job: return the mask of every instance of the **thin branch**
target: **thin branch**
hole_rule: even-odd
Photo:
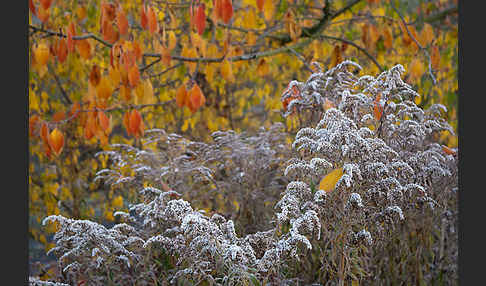
[[[343,38],[326,35],[321,35],[318,37],[340,41],[348,44],[354,47],[365,54],[368,58],[372,60],[374,64],[378,67],[381,72],[385,71],[384,70],[383,68],[371,54],[364,48],[358,45],[351,41],[347,40]]]
[[[49,68],[50,71],[54,78],[56,83],[60,90],[63,97],[67,102],[68,104],[72,104],[72,102],[71,100],[62,86],[62,85],[58,77],[52,68]]]
[[[450,14],[456,13],[458,12],[458,8],[457,5],[454,5],[450,7],[443,10],[424,19],[424,22],[431,23],[440,20],[444,18]]]
[[[393,0],[390,0],[390,4],[391,6],[398,15],[400,18],[409,36],[415,43],[420,50],[422,50],[428,59],[428,70],[429,74],[432,79],[434,85],[436,84],[436,80],[434,75],[433,75],[431,62],[431,58],[426,48],[425,48],[417,41],[408,28],[408,27],[403,17],[395,6],[393,2]]]
[[[177,68],[182,65],[182,62],[180,62],[175,65],[168,68],[156,74],[150,75],[145,78],[157,77],[162,75],[173,69]]]
[[[308,71],[313,72],[312,68],[310,66],[306,61],[304,57],[293,49],[294,48],[289,47],[288,50],[293,54],[300,60],[302,61],[305,67]]]
[[[74,41],[75,40],[80,40],[87,39],[91,38],[101,43],[106,46],[110,47],[110,49],[113,45],[105,41],[99,37],[92,33],[88,33],[88,34],[77,36],[73,36]],[[67,38],[67,35],[64,34],[59,32],[56,32],[31,25],[29,25],[29,29],[30,28],[37,32],[41,32],[45,33],[50,36],[54,36]]]

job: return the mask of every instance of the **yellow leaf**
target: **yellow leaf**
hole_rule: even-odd
[[[433,28],[430,24],[426,23],[425,24],[420,34],[420,41],[421,45],[426,46],[430,44],[434,38],[435,37],[434,33]]]
[[[275,5],[272,0],[266,0],[265,2],[264,0],[263,12],[265,20],[269,21],[273,18],[274,14]]]
[[[424,71],[424,67],[422,61],[416,58],[414,58],[410,64],[409,71],[410,69],[410,75],[412,80],[415,80],[419,78],[423,75]]]
[[[319,187],[320,190],[324,190],[325,192],[329,192],[333,190],[334,190],[336,184],[343,174],[343,170],[342,167],[340,168],[335,169],[326,175],[321,181]]]
[[[222,77],[227,81],[229,82],[233,82],[235,80],[234,77],[232,70],[231,63],[227,60],[225,59],[222,63],[220,68]]]

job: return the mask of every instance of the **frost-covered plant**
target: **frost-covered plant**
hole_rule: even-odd
[[[416,106],[413,99],[417,92],[401,80],[402,67],[398,65],[376,77],[368,76],[357,77],[346,69],[352,62],[344,62],[325,73],[319,71],[311,75],[306,83],[294,82],[288,87],[294,91],[291,97],[284,91],[283,100],[290,99],[287,106],[288,114],[307,108],[323,109],[323,116],[315,127],[304,127],[297,133],[292,146],[296,151],[296,157],[289,160],[284,173],[290,180],[275,207],[275,212],[266,230],[238,235],[234,221],[230,216],[200,211],[184,199],[190,192],[185,185],[196,186],[190,181],[204,178],[216,186],[230,188],[246,179],[239,190],[255,185],[265,189],[271,185],[260,181],[266,166],[283,159],[275,155],[283,143],[268,144],[272,136],[249,137],[249,141],[232,132],[219,132],[214,135],[214,144],[189,142],[176,135],[161,133],[152,140],[160,146],[158,151],[141,150],[127,146],[119,146],[128,151],[109,151],[117,168],[100,172],[109,183],[130,182],[140,190],[139,202],[131,205],[128,213],[120,212],[115,213],[123,222],[109,229],[94,222],[68,219],[60,216],[50,216],[45,221],[59,222],[59,229],[54,238],[56,245],[51,251],[59,256],[59,264],[66,282],[85,280],[91,285],[120,284],[139,285],[170,284],[191,285],[206,281],[214,285],[327,283],[351,284],[353,280],[368,284],[392,284],[398,281],[405,284],[435,281],[445,273],[451,282],[458,276],[453,264],[457,258],[456,217],[454,194],[457,190],[457,156],[444,151],[433,136],[444,130],[453,131],[441,116],[441,106],[435,105],[425,111]],[[339,177],[332,189],[319,190],[321,179],[331,173]],[[121,174],[125,164],[141,164],[133,177]],[[160,187],[141,187],[145,178],[160,183]],[[413,253],[416,264],[409,267],[410,250],[421,248],[421,253]],[[443,260],[425,260],[422,251]],[[327,100],[334,102],[335,106],[327,109],[320,106]],[[398,279],[397,269],[410,273]],[[246,195],[261,189],[251,188],[242,192]],[[222,169],[232,175],[222,180]],[[429,238],[437,232],[441,234],[439,239]]]
[[[168,134],[162,129],[147,130],[143,143],[143,149],[123,144],[113,144],[111,150],[99,152],[97,156],[108,156],[111,160],[111,167],[99,171],[95,180],[102,180],[112,187],[124,190],[131,188],[138,192],[146,183],[163,190],[166,185],[180,193],[196,207],[210,211],[216,211],[235,221],[243,234],[269,228],[272,215],[271,210],[267,205],[272,205],[279,199],[279,193],[288,181],[282,174],[283,165],[290,157],[290,148],[287,143],[283,124],[277,123],[267,128],[262,128],[255,134],[237,133],[231,130],[212,132],[210,142],[198,142],[189,140],[177,134]]]

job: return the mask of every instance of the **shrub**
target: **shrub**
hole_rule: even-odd
[[[317,282],[324,284],[454,284],[457,279],[457,152],[439,144],[438,133],[453,131],[442,117],[443,105],[433,105],[424,111],[412,101],[418,94],[400,78],[404,70],[400,64],[376,76],[356,76],[349,68],[362,69],[359,65],[346,61],[323,73],[316,64],[316,72],[305,82],[292,81],[282,96],[287,115],[297,113],[307,117],[306,125],[297,133],[290,152],[285,145],[285,136],[277,125],[254,136],[224,132],[215,132],[213,143],[192,142],[160,130],[153,130],[145,142],[156,145],[152,148],[117,145],[106,153],[113,160],[112,168],[99,171],[99,178],[114,186],[140,189],[140,195],[134,196],[128,211],[114,213],[122,221],[110,228],[88,220],[75,220],[59,216],[49,216],[43,222],[57,222],[58,230],[54,237],[56,246],[49,251],[59,256],[60,281],[67,283],[86,281],[90,285],[150,285],[167,284],[190,285],[204,282],[217,285],[306,284]],[[201,200],[209,201],[218,194],[223,194],[225,203],[238,202],[245,215],[238,214],[235,208],[218,205],[217,199],[207,206]],[[275,212],[270,216],[270,209],[256,203],[263,200],[274,202]],[[278,201],[273,198],[281,186],[287,184]],[[287,179],[278,178],[283,173]],[[207,209],[202,211],[192,205]]]

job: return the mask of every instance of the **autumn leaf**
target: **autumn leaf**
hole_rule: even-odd
[[[130,113],[128,125],[131,134],[138,138],[141,136],[143,136],[144,130],[142,118],[138,110],[134,109],[133,109],[131,113]]]
[[[38,8],[37,13],[37,17],[40,19],[42,23],[46,23],[50,15],[50,13],[48,9],[45,9],[41,4]]]
[[[97,64],[93,65],[91,70],[89,78],[89,82],[95,87],[98,86],[99,83],[101,78],[100,70],[98,66],[99,65],[95,65]]]
[[[29,118],[29,135],[30,137],[34,137],[35,133],[35,131],[37,128],[40,118],[38,115],[34,115]]]
[[[383,33],[384,45],[386,49],[391,49],[392,47],[393,40],[392,35],[392,33],[389,27],[388,26],[384,28]]]
[[[143,29],[148,29],[148,19],[146,10],[146,6],[144,5],[142,5],[140,9],[140,15],[141,19],[140,22]]]
[[[67,34],[67,47],[69,52],[74,52],[75,47],[75,43],[73,39],[73,38],[75,35],[75,28],[74,23],[71,22],[68,27]]]
[[[156,15],[154,10],[153,7],[150,6],[147,11],[147,17],[148,25],[148,29],[151,34],[157,33],[159,31],[159,27]]]
[[[169,53],[171,51],[176,47],[177,43],[177,39],[174,31],[169,31],[168,34],[168,49]]]
[[[53,1],[54,0],[40,0],[41,7],[46,10],[49,9]]]
[[[55,113],[52,117],[52,121],[54,122],[58,122],[63,120],[67,117],[66,116],[64,111],[59,111]]]
[[[97,97],[102,100],[106,102],[113,92],[113,88],[109,79],[105,76],[103,77],[101,77],[99,83],[96,87]]]
[[[203,34],[205,28],[206,22],[205,8],[205,4],[203,3],[201,3],[198,7],[196,11],[194,22],[196,26],[198,34],[201,35]]]
[[[125,85],[121,85],[119,91],[119,95],[122,100],[127,103],[131,100],[131,91],[130,87],[129,87]]]
[[[262,12],[264,8],[264,1],[266,0],[256,0],[256,4],[259,11]]]
[[[99,124],[103,131],[107,134],[110,127],[110,120],[103,111],[99,111],[98,114],[98,120]]]
[[[129,82],[131,87],[135,87],[139,84],[140,80],[140,73],[138,68],[136,65],[132,65],[132,66],[129,71],[128,76]]]
[[[337,168],[332,171],[325,176],[321,181],[319,185],[319,190],[322,190],[326,192],[330,192],[335,189],[336,184],[342,176],[343,174],[343,168],[341,167],[342,168]]]
[[[334,67],[335,66],[342,61],[341,50],[339,46],[340,45],[335,45],[333,51],[331,55],[331,58],[330,67]]]
[[[29,8],[32,14],[36,16],[37,16],[36,7],[33,2],[33,0],[29,0]]]
[[[187,101],[187,98],[188,94],[186,89],[185,84],[181,84],[183,85],[180,85],[176,92],[176,102],[177,106],[181,108],[185,106]]]
[[[68,54],[68,50],[66,40],[65,38],[61,38],[59,41],[57,48],[57,58],[62,64],[66,59]]]
[[[448,147],[449,146],[442,145],[442,149],[444,152],[445,153],[448,155],[456,155],[457,152],[454,150]]]
[[[221,64],[220,68],[221,74],[224,79],[229,82],[234,82],[235,79],[233,73],[231,64],[226,58]]]
[[[416,80],[422,76],[424,72],[424,66],[421,60],[417,58],[414,58],[410,64],[409,71],[410,69],[410,75],[412,80]]]
[[[48,126],[46,122],[42,122],[40,132],[40,136],[43,142],[47,145],[48,145],[48,140],[49,130]]]
[[[61,132],[56,128],[49,134],[48,138],[48,142],[49,146],[56,156],[59,156],[63,149],[64,143],[64,136],[62,132]]]
[[[189,92],[189,96],[190,102],[189,107],[190,109],[193,113],[203,105],[204,105],[206,100],[205,97],[197,83],[193,83],[195,84],[193,86]]]
[[[263,12],[265,20],[269,21],[273,18],[275,7],[274,3],[273,5],[273,0],[265,0],[263,6]]]
[[[49,59],[50,55],[49,49],[46,43],[45,42],[41,42],[34,50],[34,55],[36,63],[40,66],[45,66],[47,63]]]
[[[128,32],[129,24],[125,13],[124,10],[120,7],[118,10],[116,17],[117,24],[119,32],[122,35],[126,35]]]
[[[81,57],[87,60],[91,58],[92,54],[92,50],[90,42],[89,43],[88,39],[78,40],[76,46],[77,50]]]
[[[429,23],[425,23],[423,28],[421,31],[419,38],[419,42],[420,42],[422,46],[428,46],[432,41],[435,37],[434,33],[433,28]]]
[[[265,59],[263,58],[261,58],[258,62],[257,69],[256,67],[256,72],[259,77],[263,77],[269,72],[269,68],[267,63]]]
[[[435,46],[432,46],[431,51],[430,58],[431,56],[431,63],[432,69],[437,70],[439,69],[440,63],[440,54],[439,49],[437,45],[433,45]]]
[[[222,8],[221,6],[222,13],[221,18],[225,24],[228,24],[230,21],[233,15],[233,11],[232,0],[222,0]]]
[[[380,101],[381,99],[381,94],[378,94],[375,99],[374,102],[374,116],[376,120],[376,121],[380,121],[383,111],[383,106],[382,106]]]

